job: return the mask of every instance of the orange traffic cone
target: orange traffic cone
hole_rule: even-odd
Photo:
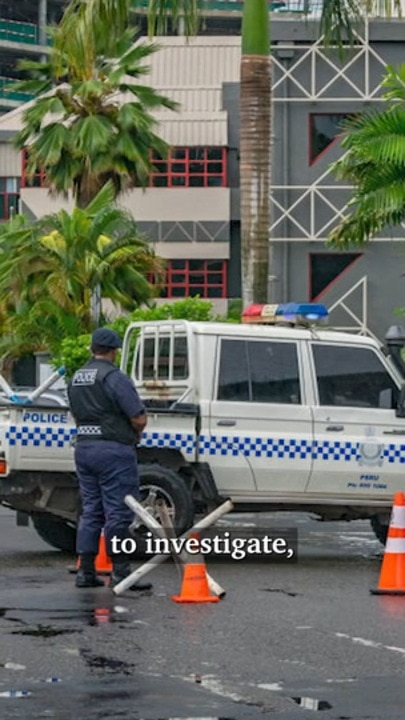
[[[111,559],[107,554],[106,548],[106,544],[105,540],[104,531],[102,531],[100,537],[98,554],[95,561],[95,569],[98,574],[110,574],[113,568]]]
[[[371,593],[381,595],[405,595],[405,493],[399,492],[395,494],[388,533],[378,587],[377,590],[372,590]]]
[[[111,560],[107,554],[106,549],[106,544],[105,540],[104,531],[101,532],[99,543],[99,547],[98,554],[95,560],[95,568],[97,573],[103,575],[107,575],[111,574],[113,568]],[[80,558],[78,558],[76,564],[76,573],[79,568],[80,564]]]
[[[179,596],[172,596],[172,600],[178,603],[194,603],[215,602],[219,602],[219,597],[210,594],[204,559],[200,552],[194,555],[189,554],[188,559],[184,567],[181,591]],[[190,536],[199,539],[198,535],[194,534]]]

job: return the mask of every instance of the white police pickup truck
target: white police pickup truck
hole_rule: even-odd
[[[211,508],[230,496],[237,512],[285,510],[311,512],[326,520],[370,519],[377,537],[384,543],[394,492],[405,491],[405,369],[400,355],[405,336],[397,327],[388,335],[386,348],[370,338],[331,330],[318,324],[326,319],[327,309],[315,304],[289,304],[276,306],[251,306],[245,313],[241,324],[188,322],[179,320],[134,323],[128,328],[123,345],[121,368],[131,375],[148,410],[149,422],[138,449],[143,503],[152,511],[157,498],[164,497],[170,506],[179,532],[191,525],[194,514]],[[80,507],[74,470],[72,440],[76,432],[68,409],[38,398],[32,405],[4,400],[0,408],[0,500],[10,507],[30,515],[39,534],[53,546],[73,551],[76,524]]]

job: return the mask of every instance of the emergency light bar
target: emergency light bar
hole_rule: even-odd
[[[302,325],[306,326],[318,323],[325,323],[328,317],[328,309],[323,305],[315,303],[286,303],[284,304],[254,304],[249,306],[243,311],[241,321],[243,323],[270,324],[279,324]]]

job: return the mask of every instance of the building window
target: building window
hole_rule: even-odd
[[[152,154],[152,161],[154,168],[149,178],[149,187],[165,187],[169,188],[192,187],[227,187],[226,159],[226,148],[210,147],[188,147],[186,148],[172,148],[167,158],[163,158]],[[30,177],[26,174],[27,159],[26,152],[22,154],[22,187],[47,187],[45,172],[40,170]]]
[[[309,266],[310,280],[309,297],[310,301],[314,301],[321,297],[361,256],[361,253],[312,253],[309,257]]]
[[[185,188],[196,187],[226,187],[227,183],[226,172],[226,148],[212,147],[179,147],[170,149],[168,157],[163,159],[156,155],[151,155],[154,168],[149,181],[149,187]]]
[[[343,132],[343,123],[351,115],[347,113],[338,113],[334,114],[324,113],[316,113],[309,116],[309,165],[313,164],[323,153],[338,137]]]
[[[20,178],[4,178],[4,177],[0,179],[0,220],[7,220],[19,212],[20,190]]]
[[[161,288],[160,297],[169,299],[191,297],[199,296],[204,299],[227,298],[227,284],[226,280],[227,272],[227,262],[224,260],[176,260],[167,260],[165,281]],[[150,278],[152,282],[154,278]]]
[[[22,157],[22,168],[21,187],[25,188],[28,187],[42,188],[47,187],[46,179],[46,175],[44,171],[39,170],[32,176],[28,177],[26,170],[27,166],[27,153],[23,150]]]

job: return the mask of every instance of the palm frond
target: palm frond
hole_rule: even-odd
[[[181,29],[187,37],[193,36],[198,33],[200,22],[199,10],[197,0],[149,0],[148,9],[148,31],[149,37],[166,34],[169,28],[169,24],[176,29]],[[136,10],[139,0],[135,0],[133,7]]]

